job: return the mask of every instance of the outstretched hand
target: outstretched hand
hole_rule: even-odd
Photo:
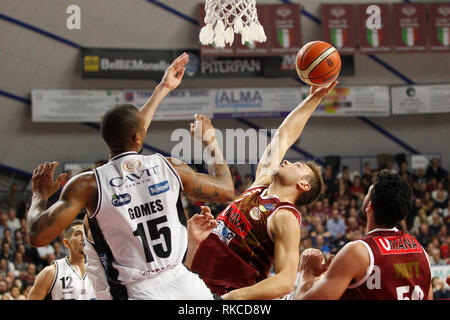
[[[320,99],[321,99],[330,93],[332,93],[331,92],[339,82],[337,81],[333,81],[327,86],[322,87],[318,86],[311,86],[309,94]]]
[[[177,88],[181,82],[183,76],[186,68],[185,67],[189,60],[189,56],[187,53],[183,53],[173,61],[171,65],[167,69],[161,81],[161,85],[170,90],[171,91]]]
[[[192,218],[188,220],[188,234],[190,241],[194,241],[197,244],[199,244],[209,236],[213,229],[217,226],[218,222],[214,218],[209,207],[205,206],[199,206],[202,210],[200,214],[195,214]]]
[[[54,175],[55,169],[59,162],[47,162],[44,164],[40,164],[38,168],[33,171],[32,182],[32,191],[33,195],[37,194],[47,199],[56,192],[58,191],[61,185],[68,177],[66,173],[61,173],[54,182]]]

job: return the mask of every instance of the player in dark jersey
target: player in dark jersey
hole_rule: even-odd
[[[397,174],[381,171],[377,176],[377,181],[369,189],[364,201],[360,216],[366,222],[367,234],[362,240],[350,242],[341,249],[331,263],[327,271],[318,277],[307,272],[303,272],[305,280],[297,287],[295,299],[322,299],[414,300],[432,299],[431,274],[427,253],[417,240],[406,232],[400,231],[394,227],[407,215],[411,208],[412,192],[410,186]],[[303,265],[317,264],[321,257],[321,253],[317,250],[310,250],[302,255],[301,259],[306,261]],[[309,285],[314,283],[310,289],[306,291],[302,288]]]
[[[218,224],[211,234],[199,246],[190,269],[197,272],[213,293],[225,299],[274,299],[279,298],[293,291],[296,278],[299,258],[298,249],[300,238],[301,215],[297,209],[298,206],[307,205],[316,201],[322,192],[323,184],[320,167],[312,161],[291,163],[283,159],[288,149],[297,141],[307,122],[324,96],[330,93],[338,82],[334,82],[326,87],[311,87],[309,96],[286,117],[263,154],[257,168],[255,180],[252,186],[230,204],[226,208],[217,218]],[[274,264],[275,276],[268,277],[272,264]]]

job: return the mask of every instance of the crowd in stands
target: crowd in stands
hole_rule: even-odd
[[[345,166],[334,172],[332,165],[326,165],[323,171],[325,186],[324,195],[314,204],[299,208],[302,215],[302,236],[299,251],[312,247],[320,249],[327,255],[334,254],[348,242],[363,238],[366,230],[358,215],[369,186],[374,182],[378,169],[372,168],[369,162],[365,162],[363,172],[352,172]],[[54,260],[68,256],[68,250],[63,246],[63,233],[49,245],[41,248],[33,248],[26,242],[26,215],[30,199],[25,199],[17,190],[17,186],[12,184],[9,193],[0,199],[0,299],[5,300],[25,300],[38,273]],[[443,265],[450,264],[449,248],[450,242],[450,203],[449,198],[450,188],[449,181],[450,175],[440,165],[436,157],[427,169],[420,169],[409,172],[407,162],[396,166],[388,162],[385,169],[398,173],[411,185],[414,195],[412,208],[407,218],[400,223],[397,228],[411,233],[427,251],[431,265]],[[200,202],[183,195],[183,205],[187,218],[201,211],[200,205],[210,205],[213,214],[217,217],[227,204],[207,203]],[[254,178],[248,174],[242,178],[235,165],[230,166],[237,196],[250,187]],[[435,298],[450,298],[450,291],[441,279],[433,278]],[[53,202],[49,200],[49,205]]]

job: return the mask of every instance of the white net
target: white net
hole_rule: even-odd
[[[206,14],[204,21],[206,25],[201,29],[199,37],[201,44],[208,45],[214,43],[216,47],[223,48],[227,44],[232,44],[234,40],[234,33],[241,34],[241,40],[243,45],[247,42],[253,43],[254,41],[261,42],[266,42],[266,36],[263,28],[258,19],[256,5],[256,0],[206,0],[205,10]]]

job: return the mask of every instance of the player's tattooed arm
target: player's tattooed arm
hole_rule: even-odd
[[[234,184],[232,178],[231,173],[219,146],[215,138],[215,130],[210,120],[206,116],[195,114],[195,122],[191,124],[190,130],[195,139],[201,140],[205,148],[205,152],[203,153],[206,157],[205,161],[208,165],[208,174],[204,174],[196,172],[191,168],[180,160],[172,158],[168,159],[172,164],[182,180],[184,188],[184,192],[197,200],[204,201],[228,202],[234,199]]]
[[[30,208],[27,214],[27,236],[31,245],[36,247],[43,246],[48,244],[63,231],[67,228],[86,205],[91,205],[89,200],[96,191],[95,180],[92,173],[83,173],[71,179],[65,186],[58,201],[46,210],[47,199],[59,189],[62,182],[67,178],[65,174],[60,175],[54,182],[53,178],[54,172],[57,162],[41,164],[33,173],[32,184],[32,192],[33,194]]]
[[[197,200],[202,201],[227,202],[233,200],[234,194],[234,188],[230,173],[227,165],[216,165],[214,168],[214,173],[206,174],[196,172],[186,164],[177,159],[167,158],[179,175],[182,181],[185,193]]]

